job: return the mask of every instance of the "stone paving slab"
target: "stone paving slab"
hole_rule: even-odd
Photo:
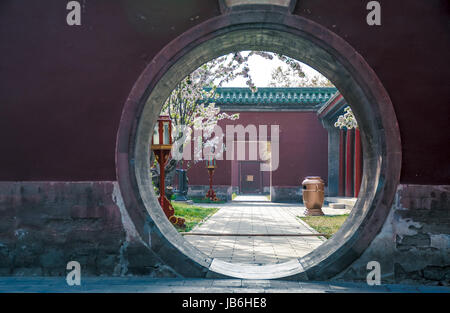
[[[163,279],[143,277],[86,277],[81,279],[81,286],[68,286],[64,277],[0,277],[0,293],[88,293],[281,293],[371,293],[450,293],[450,287],[411,285],[394,285],[390,284],[377,286],[369,286],[364,283],[336,282],[306,282],[274,280],[216,279]]]
[[[234,201],[222,204],[195,204],[200,206],[221,208],[217,212],[202,224],[194,228],[191,232],[196,233],[245,234],[296,234],[300,233],[307,234],[318,233],[297,217],[303,216],[306,208],[300,204],[291,203],[287,204],[269,202],[265,196],[238,196],[239,201]],[[274,236],[209,236],[185,235],[186,239],[197,248],[210,257],[233,263],[244,263],[261,265],[282,263],[305,256],[323,243],[326,239],[322,237],[310,236],[306,237]],[[337,210],[324,206],[323,210],[326,215],[339,215],[349,213],[351,210]]]
[[[235,202],[269,202],[269,196],[265,195],[254,195],[251,194],[247,195],[238,195],[232,200]]]

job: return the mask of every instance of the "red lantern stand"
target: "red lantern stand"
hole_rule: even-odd
[[[171,152],[172,144],[172,138],[171,134],[172,128],[171,121],[169,116],[160,116],[155,127],[155,133],[153,137],[151,148],[153,151],[160,168],[160,184],[159,188],[160,194],[158,200],[164,213],[171,223],[185,228],[185,218],[176,217],[174,209],[169,200],[165,195],[165,168]]]
[[[214,159],[210,159],[212,160],[207,160],[206,163],[209,175],[209,189],[205,197],[205,198],[210,200],[213,201],[219,201],[213,189],[212,184],[212,178],[215,170],[217,166],[216,165],[216,160]]]

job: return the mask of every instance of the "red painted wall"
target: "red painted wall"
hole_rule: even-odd
[[[164,0],[140,1],[115,1],[95,0],[83,2],[82,27],[69,27],[66,23],[66,1],[56,0],[29,1],[25,0],[3,0],[0,4],[0,44],[1,48],[0,69],[0,181],[48,180],[81,181],[115,180],[115,150],[116,136],[123,104],[137,78],[145,67],[162,47],[189,28],[219,14],[218,2],[209,0],[170,1]],[[382,8],[382,27],[369,27],[365,22],[367,1],[354,0],[300,0],[294,13],[318,22],[348,41],[367,61],[377,74],[389,93],[396,111],[401,134],[403,157],[401,184],[450,184],[450,154],[448,128],[450,89],[450,69],[447,65],[450,46],[449,2],[445,0],[380,0]],[[290,179],[302,175],[298,171]]]
[[[200,161],[189,169],[187,173],[189,181],[189,185],[209,185],[209,175],[205,165],[205,161]],[[214,173],[213,180],[213,185],[222,185],[231,186],[231,161],[222,161],[218,160],[216,163],[217,167]]]
[[[272,185],[277,186],[299,186],[305,176],[314,175],[322,176],[326,181],[327,175],[327,132],[320,123],[315,112],[240,112],[240,118],[234,121],[228,120],[222,120],[219,124],[225,133],[226,125],[235,125],[240,124],[245,127],[248,125],[254,125],[258,128],[259,125],[267,125],[270,135],[270,125],[279,125],[280,132],[279,139],[279,164],[278,169],[272,172]],[[221,185],[231,185],[232,173],[232,160],[227,160],[224,154],[224,161],[217,161],[217,167],[214,177],[214,184]],[[207,173],[204,162],[199,162],[189,170],[188,175],[190,184],[195,185],[204,185],[208,184]],[[238,185],[238,181],[234,180],[234,185]],[[274,150],[274,143],[272,147]]]

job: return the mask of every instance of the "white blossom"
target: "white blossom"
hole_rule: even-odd
[[[340,128],[340,129],[344,128],[349,129],[358,128],[358,125],[355,117],[350,107],[348,105],[344,110],[345,113],[342,115],[340,115],[334,125],[336,127]]]

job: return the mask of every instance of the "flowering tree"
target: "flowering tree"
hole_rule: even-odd
[[[355,117],[350,107],[348,106],[343,110],[346,112],[342,115],[340,115],[335,123],[335,127],[339,127],[340,129],[344,128],[349,129],[358,128],[358,125]]]
[[[182,80],[172,92],[164,104],[161,113],[169,115],[174,126],[173,137],[174,135],[174,150],[178,155],[182,155],[186,144],[190,144],[191,138],[192,127],[202,131],[201,149],[196,150],[201,152],[205,148],[209,148],[209,151],[213,151],[215,155],[222,153],[224,146],[220,144],[224,141],[217,136],[210,138],[219,120],[226,119],[234,120],[239,118],[239,114],[234,114],[230,115],[226,113],[220,112],[220,108],[216,107],[214,101],[216,97],[216,88],[238,77],[242,77],[246,79],[246,84],[251,90],[257,91],[249,72],[248,60],[253,55],[259,55],[270,59],[272,56],[264,52],[252,51],[246,54],[239,52],[223,56],[207,62]],[[183,161],[179,158],[171,158],[168,162],[165,170],[166,174],[167,186],[172,184],[175,168]],[[196,155],[194,159],[198,161],[202,159],[201,155]],[[188,169],[192,164],[194,162],[188,162]]]
[[[244,78],[246,85],[255,93],[257,89],[250,74],[248,60],[253,56],[259,56],[268,60],[278,59],[288,66],[289,71],[276,74],[280,80],[286,75],[294,82],[297,77],[304,79],[299,86],[317,84],[318,79],[314,78],[310,81],[303,71],[300,62],[291,58],[275,53],[260,51],[243,51],[225,55],[207,62],[182,80],[172,92],[164,104],[161,112],[170,116],[174,127],[174,150],[178,155],[182,155],[186,145],[190,144],[192,127],[198,130],[202,130],[203,136],[200,142],[201,148],[196,150],[200,152],[207,148],[216,155],[222,153],[225,148],[222,144],[223,140],[217,134],[213,137],[214,128],[221,119],[235,120],[240,117],[237,113],[231,115],[221,112],[214,102],[216,98],[216,88],[239,77]],[[181,162],[180,158],[173,158],[168,161],[166,169],[166,186],[172,185],[175,169]],[[201,156],[195,155],[194,160],[202,160]],[[153,176],[157,178],[158,172],[156,167]],[[188,162],[188,168],[194,163]]]
[[[278,59],[284,62],[288,66],[286,67],[279,66],[272,71],[271,76],[271,82],[268,84],[272,87],[333,87],[333,84],[327,79],[323,76],[316,75],[310,78],[303,70],[301,63],[298,61],[289,57],[277,54]]]
[[[195,150],[201,154],[195,155],[194,160],[198,161],[203,159],[201,153],[207,146],[214,151],[216,155],[222,152],[224,147],[220,145],[222,137],[212,136],[215,127],[220,120],[225,119],[229,119],[234,120],[239,118],[239,114],[228,114],[220,111],[220,108],[215,106],[214,100],[216,97],[216,86],[210,88],[205,88],[204,81],[195,75],[199,74],[195,72],[183,80],[174,90],[165,102],[162,112],[170,116],[174,125],[173,129],[174,145],[173,150],[180,156],[183,154],[184,149],[187,144],[191,144],[192,134],[192,128],[203,133],[200,141],[201,147]],[[174,158],[169,161],[167,170],[171,170],[173,166],[179,165],[182,161],[180,157]],[[192,164],[192,162],[188,162],[188,169]]]

